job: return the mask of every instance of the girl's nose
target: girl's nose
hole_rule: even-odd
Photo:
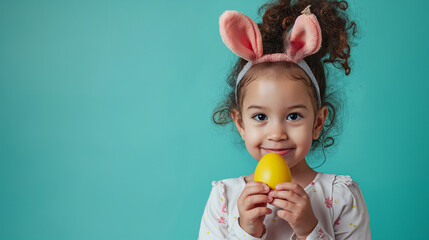
[[[269,140],[276,141],[287,140],[288,138],[285,127],[281,124],[277,123],[278,124],[272,124],[272,125],[269,129],[268,138]]]

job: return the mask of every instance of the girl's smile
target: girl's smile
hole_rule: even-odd
[[[271,152],[276,153],[284,157],[285,157],[285,155],[289,153],[293,150],[292,148],[280,149],[276,149],[262,148],[263,151],[264,149],[267,153]]]

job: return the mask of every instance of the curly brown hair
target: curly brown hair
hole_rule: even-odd
[[[310,152],[318,148],[322,145],[322,151],[326,147],[331,147],[334,143],[334,137],[338,136],[342,128],[337,111],[343,107],[343,101],[341,91],[336,91],[336,85],[332,84],[333,78],[327,86],[328,62],[338,69],[344,69],[346,75],[350,74],[351,68],[349,64],[350,52],[352,43],[351,39],[356,35],[357,27],[355,21],[350,21],[346,11],[348,7],[347,1],[309,0],[300,0],[296,1],[284,0],[276,0],[278,1],[269,2],[261,6],[258,11],[259,15],[265,12],[262,18],[262,23],[257,24],[261,32],[263,44],[263,53],[266,54],[284,52],[283,37],[285,36],[285,32],[290,30],[295,20],[308,5],[311,5],[311,11],[318,19],[322,32],[322,45],[318,52],[303,59],[307,62],[319,84],[321,101],[321,107],[326,106],[329,111],[328,117],[324,128],[320,134],[319,139],[314,140]],[[241,93],[244,86],[247,86],[252,77],[245,76],[240,83],[237,90],[238,103],[235,102],[235,87],[237,76],[247,62],[247,61],[239,57],[231,70],[227,78],[228,89],[224,99],[218,104],[213,113],[212,118],[214,123],[222,126],[226,125],[232,121],[231,112],[234,108],[240,111],[240,107],[243,97]],[[306,84],[311,89],[311,93],[316,93],[313,84]],[[315,98],[316,94],[311,94],[314,102],[318,102]]]

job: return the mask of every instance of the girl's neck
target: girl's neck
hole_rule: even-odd
[[[313,181],[317,174],[317,172],[312,169],[307,163],[305,159],[304,160],[297,164],[297,165],[290,169],[292,177],[291,181],[298,184],[303,188],[304,188],[308,185]],[[245,178],[245,182],[250,182],[254,181],[254,171],[253,173],[246,177]]]

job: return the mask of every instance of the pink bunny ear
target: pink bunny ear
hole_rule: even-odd
[[[242,58],[252,62],[259,58],[263,56],[263,50],[261,34],[257,25],[252,19],[241,13],[237,11],[225,11],[221,16],[219,20],[220,29],[220,33],[223,41],[228,48],[237,55]]]
[[[287,55],[291,57],[295,62],[297,62],[302,59],[317,52],[320,48],[322,39],[320,26],[317,19],[315,15],[310,13],[309,7],[311,6],[307,6],[302,12],[303,14],[298,17],[295,22],[293,27],[286,39]]]

